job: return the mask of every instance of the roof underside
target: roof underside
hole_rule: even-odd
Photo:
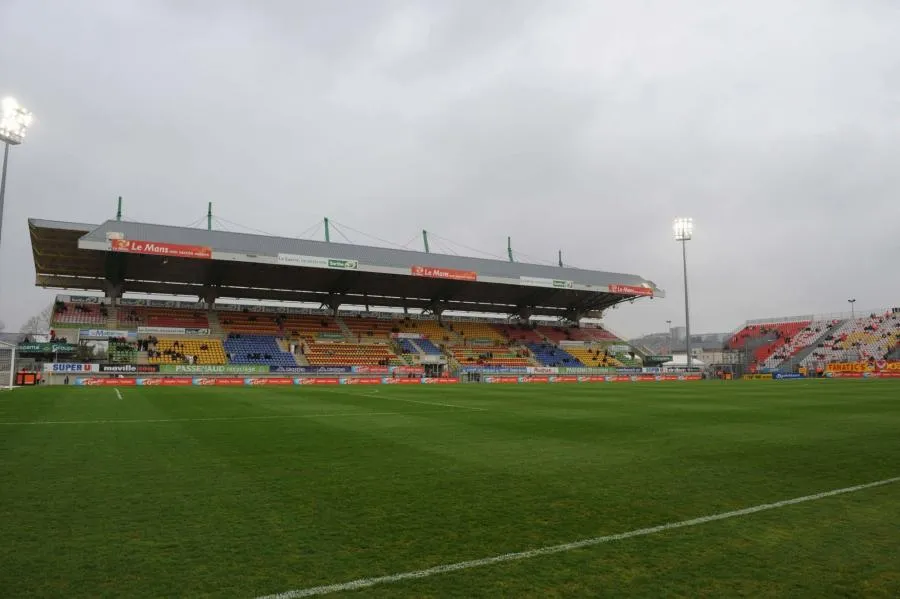
[[[471,258],[372,247],[108,220],[100,226],[31,219],[29,225],[38,287],[91,291],[195,296],[203,297],[272,300],[462,311],[567,316],[601,310],[636,297],[627,289],[638,289],[645,295],[665,296],[652,282],[634,275]],[[135,254],[132,248],[113,252],[110,238],[184,246],[203,252],[201,259],[160,255],[157,248]],[[609,286],[627,286],[612,293]]]

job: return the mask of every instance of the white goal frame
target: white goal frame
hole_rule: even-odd
[[[16,349],[15,345],[0,341],[0,391],[14,388],[16,369],[15,371]],[[6,370],[8,363],[8,374]]]

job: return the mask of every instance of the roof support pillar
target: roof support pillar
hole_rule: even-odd
[[[116,283],[107,279],[104,282],[104,292],[106,297],[112,300],[117,300],[122,298],[124,288],[124,284],[120,282]]]
[[[329,295],[329,299],[327,305],[331,311],[333,316],[337,316],[338,311],[341,304],[341,299],[339,295],[333,293]]]
[[[203,290],[199,298],[206,303],[211,310],[215,302],[218,297],[218,288],[214,286],[208,285],[204,286]]]

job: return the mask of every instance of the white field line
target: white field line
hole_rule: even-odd
[[[383,394],[377,391],[366,393],[355,393],[346,391],[331,389],[321,389],[324,391],[355,397],[374,397],[388,400],[419,404],[453,408],[465,410],[478,411],[486,411],[485,408],[465,406],[454,404],[400,398]]]
[[[119,389],[117,387],[115,390],[116,395],[119,400],[123,400],[122,395]]]
[[[438,413],[458,412],[457,408],[452,410],[422,410],[410,412],[351,412],[323,413],[303,415],[281,415],[259,416],[231,417],[180,418],[164,419],[115,419],[93,420],[65,421],[0,421],[0,426],[31,425],[103,424],[128,424],[194,422],[251,421],[304,419],[311,419],[323,417],[343,417],[387,416],[410,415],[427,415]]]
[[[852,493],[872,488],[900,482],[900,476],[882,480],[755,506],[610,535],[590,538],[577,541],[518,552],[436,566],[420,570],[375,577],[359,579],[347,582],[287,591],[281,593],[259,597],[256,599],[295,599],[322,595],[344,591],[352,591],[379,585],[414,579],[419,579],[452,572],[507,562],[517,561],[574,550],[632,538],[654,534],[757,513],[844,494]]]

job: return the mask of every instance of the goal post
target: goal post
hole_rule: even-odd
[[[0,390],[12,389],[15,382],[15,362],[16,346],[5,342],[0,342]]]

